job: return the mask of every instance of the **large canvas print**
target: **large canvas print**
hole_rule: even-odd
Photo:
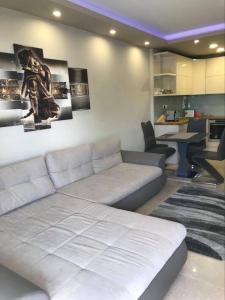
[[[14,44],[14,54],[4,53],[0,53],[0,127],[8,126],[23,125],[26,132],[29,131],[51,128],[51,122],[61,120],[71,119],[73,117],[69,85],[68,65],[67,61],[51,59],[45,59],[43,49],[25,46]]]
[[[69,68],[69,75],[70,87],[72,106],[72,110],[83,110],[90,109],[89,85],[88,80],[88,74],[87,69],[79,68]]]
[[[51,128],[51,121],[70,119],[72,118],[72,113],[71,100],[68,92],[69,82],[67,61],[62,61],[50,59],[45,59],[43,53],[42,49],[30,47],[14,44],[15,60],[19,79],[20,97],[21,103],[26,103],[26,109],[23,110],[23,115],[19,121],[24,125],[24,131],[30,131]]]

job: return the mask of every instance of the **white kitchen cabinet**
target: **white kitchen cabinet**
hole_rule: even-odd
[[[223,57],[210,58],[206,60],[206,77],[212,76],[223,75],[224,75],[225,71],[225,56],[221,56]]]
[[[176,91],[177,95],[188,95],[192,93],[192,59],[184,57],[179,55],[178,57],[177,55],[177,82]]]
[[[206,60],[206,94],[220,94],[225,93],[225,57],[223,56],[224,57],[211,58]]]
[[[176,72],[177,76],[182,76],[191,77],[192,75],[192,59],[188,58],[178,55],[175,56],[177,57],[176,64]]]
[[[219,75],[215,76],[206,77],[206,94],[221,94],[225,93],[225,76]]]
[[[178,95],[186,95],[191,93],[192,83],[191,85],[192,79],[192,59],[183,56],[168,52],[163,52],[161,53],[156,53],[154,56],[154,93],[157,97],[157,95],[169,95],[173,94]]]
[[[176,95],[188,95],[221,94],[225,93],[225,57],[218,57],[214,58],[193,60],[189,58],[169,52],[163,52],[154,54],[154,92],[155,96]]]
[[[188,76],[180,76],[182,75],[178,76],[177,77],[176,90],[176,94],[179,95],[188,95],[192,94],[192,77]]]
[[[195,95],[206,94],[206,60],[204,59],[199,59],[197,60],[193,60],[192,69],[193,67],[192,78],[192,90],[191,94]]]

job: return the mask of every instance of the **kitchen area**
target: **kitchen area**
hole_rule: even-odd
[[[167,51],[154,53],[154,113],[155,131],[156,137],[170,133],[177,133],[186,132],[189,118],[206,119],[207,150],[216,151],[219,143],[222,132],[225,127],[225,56],[221,56],[205,58],[191,58]],[[173,154],[175,155],[169,159],[167,163],[176,164],[178,159],[177,154]],[[176,143],[171,142],[171,146],[176,147]]]

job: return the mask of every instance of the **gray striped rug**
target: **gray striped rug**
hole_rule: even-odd
[[[187,228],[187,236],[186,241],[188,249],[195,252],[221,260],[225,260],[225,195],[214,192],[216,191],[193,187],[185,186],[180,189],[163,203],[158,206],[152,213],[151,216],[157,217],[181,223]]]

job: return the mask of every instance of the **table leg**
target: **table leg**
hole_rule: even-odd
[[[179,159],[177,174],[177,176],[184,177],[190,177],[191,173],[191,167],[187,159],[188,149],[188,143],[182,142],[177,142],[178,144]]]

